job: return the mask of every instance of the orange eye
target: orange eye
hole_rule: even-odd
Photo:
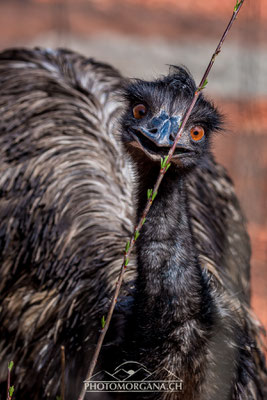
[[[192,128],[190,132],[191,136],[194,141],[198,141],[202,139],[205,134],[205,133],[204,129],[200,126],[196,126]]]
[[[136,105],[133,109],[133,112],[134,118],[139,119],[141,119],[146,115],[147,111],[146,106],[142,104],[140,104]]]

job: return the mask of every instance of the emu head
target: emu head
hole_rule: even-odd
[[[167,155],[175,139],[181,121],[193,98],[196,88],[195,82],[189,73],[183,67],[174,67],[171,73],[167,76],[152,82],[137,80],[127,86],[124,91],[124,96],[127,106],[121,120],[122,140],[128,152],[137,163],[145,158],[157,163],[161,158]],[[172,162],[181,167],[192,167],[209,152],[211,133],[221,128],[221,117],[211,103],[204,98],[202,94],[200,95],[176,147]]]

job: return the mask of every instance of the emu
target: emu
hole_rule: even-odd
[[[101,318],[108,308],[122,259],[125,244],[133,229],[136,202],[138,218],[144,205],[147,188],[152,186],[159,169],[160,156],[165,155],[173,140],[172,133],[190,100],[195,89],[195,83],[187,71],[181,68],[173,68],[168,76],[153,82],[130,82],[111,67],[66,50],[14,49],[0,53],[0,215],[0,378],[4,397],[7,361],[14,360],[15,366],[13,379],[17,400],[54,399],[59,392],[60,370],[60,345],[66,348],[66,399],[77,399],[99,332]],[[176,374],[184,383],[184,393],[154,393],[151,398],[170,399],[264,399],[264,384],[266,373],[258,323],[251,312],[249,274],[250,246],[243,216],[231,181],[223,167],[215,162],[210,151],[210,143],[215,131],[221,128],[221,117],[212,104],[201,96],[190,119],[137,244],[136,256],[129,265],[124,285],[99,362],[99,369],[110,370],[121,362],[131,360],[141,362],[161,379],[165,379],[166,370]]]

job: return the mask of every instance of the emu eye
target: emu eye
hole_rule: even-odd
[[[147,109],[145,105],[141,104],[136,105],[133,109],[133,114],[134,118],[138,119],[142,119],[146,114],[147,113]]]
[[[198,141],[202,139],[204,137],[205,133],[204,129],[200,126],[196,126],[194,127],[190,130],[190,132],[191,136],[194,141]]]

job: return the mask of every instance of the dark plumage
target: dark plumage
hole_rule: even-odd
[[[223,224],[225,220],[225,210],[217,191],[215,205],[211,202],[206,185],[202,178],[211,175],[220,188],[220,179],[224,180],[224,188],[230,187],[230,183],[222,173],[218,176],[210,150],[212,136],[221,126],[221,117],[213,106],[201,94],[191,114],[176,148],[171,167],[166,174],[144,226],[142,236],[137,242],[137,270],[136,291],[133,313],[127,324],[125,351],[125,356],[142,363],[150,370],[156,370],[160,381],[167,377],[163,367],[183,380],[185,389],[182,394],[155,395],[151,398],[185,399],[263,399],[261,381],[252,343],[254,335],[242,320],[247,314],[246,307],[249,303],[248,291],[234,280],[228,261],[217,260],[213,271],[201,263],[203,255],[199,248],[196,238],[208,249],[216,240],[220,241],[221,258],[228,246],[227,236],[233,234],[228,230],[212,227],[208,210]],[[160,158],[165,156],[173,140],[173,125],[168,121],[180,120],[192,100],[196,87],[192,78],[183,68],[177,68],[169,76],[154,82],[137,81],[125,90],[128,106],[122,118],[121,129],[122,140],[135,165],[138,181],[137,214],[140,219],[147,196],[147,188],[154,186],[158,175]],[[201,209],[206,208],[205,215],[194,215],[192,205],[197,201]],[[234,266],[248,279],[249,268],[247,263]],[[232,205],[236,211],[236,221],[242,222],[239,208],[235,199]],[[144,106],[141,116],[135,117],[135,107]],[[206,235],[206,227],[211,227],[212,234],[208,241],[202,235]],[[236,255],[244,252],[245,241],[240,246]],[[196,141],[197,134],[204,129],[204,136]],[[191,188],[195,188],[194,198],[190,201]],[[242,242],[245,235],[242,228]],[[229,242],[233,243],[233,238],[229,237]]]
[[[112,68],[68,51],[22,50],[3,51],[0,56],[0,249],[0,379],[5,382],[7,361],[14,359],[16,399],[54,399],[59,392],[60,360],[60,345],[66,347],[66,386],[67,400],[73,400],[79,393],[99,331],[101,317],[107,310],[121,262],[124,246],[134,226],[134,175],[130,160],[125,156],[117,131],[121,132],[123,144],[134,161],[138,188],[138,215],[144,204],[147,188],[152,186],[159,168],[158,155],[167,151],[165,144],[156,152],[148,137],[168,117],[183,113],[196,87],[189,74],[181,68],[174,69],[169,76],[152,83],[139,81],[129,84]],[[260,344],[259,326],[250,309],[249,261],[250,248],[243,217],[230,180],[223,168],[214,161],[209,149],[210,136],[220,127],[221,118],[212,105],[201,96],[188,124],[188,128],[180,143],[189,147],[188,129],[195,124],[205,127],[207,140],[189,145],[196,150],[185,157],[181,167],[179,151],[164,180],[137,244],[137,264],[133,258],[126,274],[126,281],[99,362],[99,369],[107,369],[125,360],[140,360],[149,368],[156,369],[160,378],[164,367],[180,375],[186,385],[182,399],[263,399],[264,362]],[[149,111],[139,124],[146,122],[147,137],[138,147],[128,144],[137,140],[131,133],[133,125],[132,106],[144,102]],[[127,105],[119,100],[122,85]],[[179,395],[168,394],[166,398],[179,399]],[[153,160],[147,155],[153,151]]]

